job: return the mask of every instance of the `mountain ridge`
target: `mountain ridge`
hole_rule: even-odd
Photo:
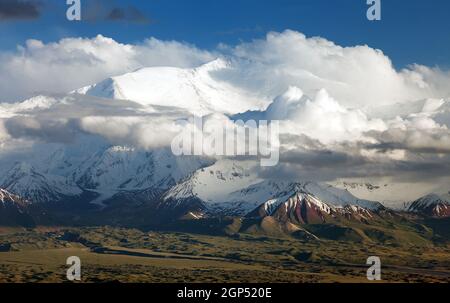
[[[220,74],[233,67],[226,60],[219,59],[196,68],[151,67],[110,78],[100,82],[74,91],[70,94],[58,97],[38,96],[14,105],[0,104],[0,115],[19,118],[9,127],[21,134],[28,134],[30,127],[33,134],[46,127],[52,130],[61,125],[44,123],[54,114],[47,111],[55,107],[63,113],[71,112],[70,120],[64,127],[82,133],[82,139],[67,138],[57,133],[56,139],[45,136],[31,150],[31,156],[26,155],[19,161],[3,160],[0,167],[4,173],[0,177],[0,186],[34,203],[50,204],[80,200],[84,203],[90,203],[102,210],[112,205],[118,209],[121,201],[124,208],[130,205],[144,205],[154,207],[158,210],[180,208],[179,212],[191,213],[190,218],[203,217],[206,213],[243,216],[271,200],[270,208],[300,192],[311,196],[334,208],[342,209],[356,207],[374,211],[382,207],[378,200],[358,196],[347,183],[342,188],[333,184],[310,182],[295,179],[284,181],[262,178],[257,172],[254,162],[231,159],[213,159],[205,157],[175,157],[168,148],[154,147],[131,147],[133,142],[127,145],[114,142],[116,133],[108,137],[110,129],[106,127],[108,139],[100,139],[102,132],[88,133],[86,120],[71,120],[86,116],[99,127],[109,123],[109,119],[96,119],[108,114],[112,109],[119,108],[127,115],[133,110],[132,122],[143,117],[151,120],[166,111],[171,114],[170,119],[186,118],[187,114],[205,114],[220,113],[236,118],[262,118],[305,120],[309,112],[334,114],[341,113],[358,119],[367,120],[363,113],[344,108],[324,90],[320,90],[314,100],[307,97],[300,88],[292,86],[269,104],[239,89],[230,87],[221,80]],[[433,113],[448,103],[438,100],[428,100],[417,105],[420,110]],[[130,131],[135,124],[127,125],[127,118],[116,122],[114,131],[125,136],[126,141],[134,135]],[[25,120],[32,109],[45,113],[40,119]],[[367,182],[363,190],[371,192],[378,191]],[[144,127],[144,135],[151,137],[161,135],[157,133],[146,134]],[[94,115],[101,108],[99,117]],[[86,109],[87,104],[94,107]],[[90,200],[84,201],[88,195]]]

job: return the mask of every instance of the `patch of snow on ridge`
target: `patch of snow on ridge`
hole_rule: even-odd
[[[40,95],[40,96],[33,97],[22,102],[14,103],[0,103],[0,118],[9,118],[21,113],[25,113],[34,111],[39,110],[48,109],[53,105],[57,103],[57,99],[53,97]]]
[[[9,192],[5,190],[0,188],[0,201],[4,204],[8,202],[13,202],[18,201],[21,199],[16,195],[12,194]]]

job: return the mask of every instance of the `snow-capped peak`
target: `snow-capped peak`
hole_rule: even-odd
[[[329,185],[312,182],[293,182],[269,180],[263,180],[253,173],[253,164],[249,162],[237,162],[230,160],[220,160],[213,165],[199,170],[185,180],[169,190],[165,196],[165,202],[170,203],[177,203],[182,200],[199,199],[211,210],[225,210],[241,214],[245,214],[267,202],[266,208],[273,208],[286,201],[297,194],[310,195],[315,199],[310,199],[312,204],[317,201],[327,203],[327,207],[317,203],[319,208],[326,208],[331,207],[342,208],[350,206],[357,206],[366,209],[375,210],[382,207],[381,203],[356,198],[347,191]]]
[[[212,113],[221,113],[234,114],[252,109],[259,109],[261,101],[242,90],[217,77],[213,72],[231,67],[229,63],[220,58],[195,68],[153,67],[143,68],[133,72],[118,76],[109,78],[99,83],[73,91],[76,93],[99,97],[134,101],[146,106],[153,105],[181,108],[198,115],[204,115]]]
[[[16,103],[0,103],[0,117],[7,118],[15,115],[18,113],[26,113],[32,111],[47,109],[56,103],[57,103],[57,99],[53,97],[49,96],[38,95],[38,96],[33,97],[22,102]]]
[[[340,218],[350,220],[356,220],[360,222],[366,222],[373,218],[376,209],[371,210],[355,205],[347,205],[343,207],[338,207],[322,200],[310,193],[303,191],[298,191],[287,198],[282,198],[268,201],[252,211],[246,216],[253,218],[263,218],[269,216],[281,223],[305,224],[309,224],[330,222]]]
[[[303,91],[299,88],[291,85],[285,93],[277,97],[269,107],[267,108],[266,113],[267,117],[271,119],[277,119],[282,120],[287,119],[290,114],[295,111],[299,107],[301,106],[302,101],[310,100],[303,94]]]
[[[226,69],[231,67],[231,66],[230,62],[226,61],[227,60],[220,58],[218,58],[212,61],[202,65],[195,69],[199,72],[209,72],[221,70]]]
[[[446,217],[450,216],[450,201],[444,196],[436,194],[429,194],[407,205],[407,211],[418,213],[425,215],[439,217]]]

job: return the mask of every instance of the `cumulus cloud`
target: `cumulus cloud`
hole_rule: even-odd
[[[251,111],[230,117],[222,114],[211,114],[205,118],[206,128],[227,125],[238,119],[255,119],[280,120],[281,164],[275,168],[261,169],[260,175],[266,178],[287,178],[330,181],[336,178],[347,178],[395,176],[404,179],[448,176],[450,157],[450,112],[449,91],[450,75],[448,71],[416,65],[397,72],[386,55],[367,46],[342,47],[322,38],[308,38],[299,32],[287,31],[280,33],[269,33],[266,38],[233,46],[220,46],[210,52],[185,43],[151,38],[139,44],[122,44],[102,36],[90,39],[72,38],[46,44],[36,40],[30,40],[16,52],[0,54],[0,100],[17,100],[39,92],[64,93],[102,80],[108,77],[150,66],[195,67],[219,57],[226,57],[230,63],[227,67],[207,70],[213,80],[228,84],[220,87],[242,88],[249,93],[249,105],[257,99],[259,111]],[[104,99],[78,95],[63,96],[52,99],[36,99],[14,106],[0,105],[0,141],[19,139],[64,143],[72,141],[79,135],[91,135],[104,138],[112,144],[133,146],[148,149],[170,146],[171,140],[183,129],[176,120],[190,117],[186,110],[151,106],[151,103]],[[174,94],[173,104],[186,104],[186,95]],[[381,114],[369,114],[368,109],[381,105]],[[217,89],[214,96],[224,97],[226,89]],[[166,104],[168,100],[158,100],[152,104]],[[214,103],[214,98],[206,98],[209,105]]]
[[[373,145],[370,147],[382,150],[404,150],[422,153],[445,154],[450,154],[450,131],[446,125],[441,125],[435,122],[432,118],[424,116],[420,116],[405,120],[398,118],[390,122],[389,128],[382,132],[369,132],[379,143]]]
[[[0,119],[0,144],[5,141],[10,137],[8,132],[4,124],[4,123],[3,119]]]
[[[11,139],[22,139],[36,142],[65,144],[75,142],[78,136],[92,135],[104,138],[112,144],[119,145],[129,145],[144,149],[149,149],[169,146],[172,138],[182,130],[176,122],[179,118],[188,116],[184,111],[171,108],[160,108],[156,109],[151,106],[144,107],[134,102],[121,100],[116,101],[87,96],[75,95],[65,96],[53,97],[50,102],[46,97],[37,97],[22,103],[10,105],[0,105],[0,112],[2,108],[7,112],[0,125],[0,141]]]
[[[372,130],[384,131],[387,127],[381,119],[370,119],[360,110],[350,110],[343,107],[335,100],[330,96],[326,90],[320,90],[312,100],[305,96],[299,88],[291,87],[286,93],[276,99],[267,109],[267,118],[270,120],[280,120],[284,121],[282,125],[285,132],[290,133],[299,134],[300,133],[319,140],[324,143],[330,143],[336,141],[349,141],[364,140],[363,133]]]
[[[183,130],[175,121],[163,116],[161,117],[152,117],[150,120],[149,117],[106,117],[92,116],[83,118],[80,120],[80,126],[83,131],[93,134],[99,135],[107,139],[113,144],[135,146],[144,149],[149,149],[166,147],[170,146],[172,139]]]
[[[308,38],[301,33],[288,30],[280,33],[276,32],[269,33],[265,39],[260,39],[230,47],[225,45],[221,46],[222,51],[231,55],[242,68],[225,76],[232,78],[235,83],[274,97],[286,90],[288,86],[299,86],[307,95],[314,95],[318,89],[324,88],[345,106],[350,107],[378,106],[398,102],[405,102],[424,98],[449,96],[450,88],[444,84],[450,80],[448,72],[416,65],[412,66],[401,71],[397,71],[388,57],[381,51],[365,45],[350,47],[344,47],[337,45],[330,41],[319,37]]]
[[[270,100],[283,93],[290,86],[300,87],[307,95],[314,96],[319,89],[325,89],[345,107],[360,108],[412,101],[428,98],[447,98],[450,94],[450,89],[447,84],[450,80],[450,72],[416,64],[397,72],[390,60],[382,51],[365,46],[342,47],[322,38],[316,37],[309,38],[298,32],[288,30],[280,33],[270,32],[265,38],[232,46],[222,45],[212,50],[203,50],[184,42],[166,41],[150,38],[138,44],[122,44],[106,37],[100,36],[90,39],[72,38],[46,44],[37,40],[31,40],[11,53],[0,53],[0,100],[4,101],[19,100],[39,92],[65,92],[98,82],[108,77],[129,72],[141,67],[159,66],[194,67],[220,56],[228,57],[234,68],[216,72],[214,76],[219,79],[244,88],[258,95],[263,99]]]
[[[450,77],[450,71],[445,71],[437,67],[432,68],[422,65],[414,64],[408,69],[404,69],[401,74],[405,77],[406,81],[413,84],[421,89],[421,95],[426,94],[426,98],[431,98],[436,97],[441,98],[450,97],[450,92],[448,84]]]
[[[19,116],[7,120],[4,125],[7,130],[9,135],[15,138],[25,138],[33,140],[41,140],[45,142],[52,142],[69,143],[73,141],[76,135],[76,131],[68,120],[64,119],[41,120],[39,118]]]
[[[264,114],[264,118],[282,119],[280,127],[280,164],[273,168],[261,169],[260,176],[266,178],[331,181],[337,178],[358,178],[392,176],[402,179],[411,179],[426,175],[431,179],[449,175],[446,163],[450,163],[450,152],[448,151],[449,133],[446,126],[436,123],[431,117],[420,115],[384,121],[380,120],[371,120],[358,111],[344,108],[324,91],[320,92],[312,99],[307,97],[297,88],[290,88],[287,93],[277,98],[267,110],[259,115]],[[77,137],[86,135],[104,138],[111,144],[131,146],[148,150],[170,146],[173,138],[182,132],[185,128],[179,121],[192,115],[185,111],[172,108],[145,106],[129,101],[104,99],[80,95],[71,95],[52,99],[50,103],[46,98],[38,98],[9,108],[16,114],[5,115],[3,119],[3,136],[0,141],[17,140],[27,140],[35,142],[69,144],[76,142]],[[225,125],[232,125],[234,119],[222,114],[212,114],[204,117],[204,135],[208,136]],[[328,102],[332,103],[325,108],[320,107]],[[290,111],[284,111],[285,105]]]
[[[396,160],[382,161],[375,161],[362,157],[352,157],[344,153],[326,152],[315,152],[311,151],[310,153],[300,153],[296,155],[282,154],[280,164],[274,167],[259,168],[258,173],[261,178],[279,180],[303,180],[323,182],[331,182],[341,179],[368,180],[380,180],[385,179],[392,183],[414,182],[432,183],[445,178],[448,187],[448,181],[450,166],[448,157],[437,161],[432,160],[416,162],[417,161],[400,161]]]

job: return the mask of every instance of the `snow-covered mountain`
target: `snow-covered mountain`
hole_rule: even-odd
[[[86,191],[99,194],[97,201],[101,205],[101,201],[106,200],[121,192],[127,192],[144,191],[148,189],[156,189],[160,192],[168,190],[186,177],[199,169],[212,163],[210,159],[195,157],[175,157],[168,148],[149,151],[136,150],[132,148],[119,146],[112,146],[93,153],[86,153],[85,158],[69,163],[63,151],[58,149],[53,153],[50,162],[31,160],[27,162],[17,162],[0,177],[0,186],[12,192],[17,193],[32,202],[41,203],[56,202],[75,199],[80,196]],[[30,164],[34,162],[36,167]]]
[[[34,167],[27,163],[22,162],[16,164],[0,178],[0,186],[11,192],[16,193],[30,201],[42,203],[57,202],[69,198],[80,196],[83,192],[79,187],[74,184],[70,184],[67,179],[61,176],[41,173],[37,171]]]
[[[258,217],[262,218],[270,216],[283,223],[292,223],[297,225],[308,224],[317,224],[334,222],[338,219],[356,220],[362,222],[369,222],[375,216],[375,212],[383,208],[373,208],[372,210],[362,207],[354,205],[337,206],[324,202],[312,194],[300,191],[298,191],[287,198],[272,200],[267,201],[247,216],[250,217]]]
[[[75,93],[112,99],[131,100],[146,105],[168,106],[182,108],[198,115],[214,113],[227,113],[231,114],[245,111],[249,109],[257,109],[262,105],[260,101],[247,93],[215,77],[215,73],[231,67],[224,59],[218,59],[194,69],[185,69],[169,67],[159,67],[143,68],[131,73],[107,79],[99,83],[75,91]]]
[[[164,199],[167,203],[173,203],[177,204],[181,201],[195,198],[203,202],[211,208],[220,208],[227,204],[236,202],[233,193],[237,192],[261,181],[252,171],[255,165],[254,162],[242,162],[224,159],[218,161],[211,166],[203,168],[197,171],[189,177],[172,188],[165,194]],[[242,197],[236,197],[239,199]]]
[[[134,148],[118,146],[114,146],[93,155],[84,162],[75,171],[72,177],[80,187],[91,190],[110,190],[114,191],[137,190],[143,190],[147,188],[156,187],[164,189],[168,189],[176,184],[183,178],[209,163],[209,160],[198,157],[177,157],[173,155],[169,149],[162,149],[150,151],[137,150]]]
[[[105,208],[104,202],[115,198],[125,205],[127,200],[144,199],[157,201],[160,207],[192,209],[213,213],[228,213],[245,215],[263,205],[268,210],[275,209],[299,193],[307,197],[297,199],[312,202],[319,201],[332,210],[360,208],[372,211],[383,207],[375,200],[388,204],[391,200],[399,204],[427,194],[396,185],[382,185],[330,184],[291,180],[286,181],[263,179],[257,172],[257,162],[232,159],[212,159],[204,157],[175,157],[166,145],[150,144],[142,146],[135,143],[165,136],[166,121],[173,122],[196,115],[224,114],[237,119],[280,119],[304,134],[318,139],[331,140],[329,126],[322,127],[317,119],[351,121],[349,128],[336,129],[336,137],[362,136],[362,129],[355,129],[354,125],[368,125],[369,129],[378,129],[378,121],[370,121],[362,111],[344,108],[324,90],[319,91],[314,99],[310,99],[298,88],[293,86],[270,103],[222,80],[223,72],[233,68],[226,61],[219,59],[199,67],[190,69],[163,67],[144,68],[128,74],[117,76],[61,96],[38,96],[17,104],[0,104],[0,131],[5,128],[19,148],[13,149],[2,145],[0,161],[0,186],[34,203],[74,201],[88,192],[97,197],[90,202]],[[400,105],[395,111],[404,115],[422,113],[445,118],[449,108],[447,100],[425,100],[414,105],[411,111]],[[31,142],[25,140],[30,136],[38,139]]]
[[[206,210],[212,212],[224,212],[244,215],[264,203],[275,205],[298,192],[308,193],[335,207],[342,208],[348,206],[357,206],[369,209],[377,209],[383,207],[380,203],[357,198],[345,190],[339,189],[327,184],[322,184],[311,182],[295,182],[268,180],[261,180],[254,172],[254,163],[248,162],[237,162],[229,160],[222,160],[209,167],[203,168],[184,181],[176,185],[165,194],[164,199],[165,203],[178,205],[195,200],[202,202]]]
[[[81,166],[76,169],[72,175],[73,180],[82,188],[91,191],[96,192],[100,195],[93,203],[103,206],[102,202],[111,198],[117,195],[132,197],[135,192],[140,196],[144,195],[148,197],[156,198],[162,193],[170,189],[187,176],[195,172],[200,168],[211,164],[211,160],[198,157],[177,157],[173,155],[169,149],[161,149],[150,151],[137,150],[133,148],[117,146],[113,146],[87,159]]]
[[[386,207],[396,210],[405,210],[405,204],[410,201],[413,201],[420,197],[427,195],[429,193],[437,191],[441,186],[440,184],[418,183],[417,182],[415,187],[413,184],[406,182],[392,182],[392,180],[377,180],[375,181],[371,180],[365,182],[361,180],[338,180],[340,181],[331,182],[331,185],[349,192],[353,195],[360,198],[379,202]]]
[[[53,105],[57,103],[57,101],[54,97],[48,96],[39,95],[26,100],[22,102],[10,104],[6,103],[0,103],[0,118],[4,118],[11,117],[19,113],[25,114],[34,110],[38,110],[47,109]]]
[[[450,192],[445,195],[430,194],[408,204],[406,209],[411,212],[417,213],[428,216],[437,217],[450,217]]]
[[[256,207],[263,203],[269,208],[275,207],[297,193],[304,193],[313,196],[327,204],[335,208],[343,208],[349,206],[355,206],[375,210],[383,207],[379,202],[360,199],[352,195],[347,191],[336,188],[328,184],[312,182],[293,182],[266,180],[242,190],[231,194],[231,197],[249,207]]]

